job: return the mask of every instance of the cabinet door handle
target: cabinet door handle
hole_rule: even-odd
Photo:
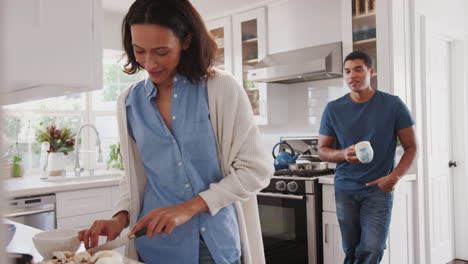
[[[457,167],[457,162],[455,161],[449,161],[449,168],[453,167]]]
[[[324,237],[325,243],[328,243],[328,224],[325,224]]]

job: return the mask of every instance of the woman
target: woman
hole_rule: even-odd
[[[256,197],[256,193],[267,185],[273,172],[272,160],[263,148],[247,95],[231,75],[213,69],[212,65],[217,47],[197,12],[187,0],[138,0],[130,8],[124,19],[122,28],[124,48],[128,59],[125,69],[127,73],[132,74],[142,69],[148,72],[149,77],[122,92],[117,102],[119,128],[122,153],[126,172],[121,183],[121,196],[112,219],[95,221],[91,228],[80,232],[80,239],[84,241],[87,248],[97,245],[99,235],[106,235],[109,241],[115,239],[125,227],[132,226],[131,234],[142,228],[147,227],[147,236],[139,238],[127,246],[127,254],[131,259],[139,257],[146,263],[235,263],[265,263]]]

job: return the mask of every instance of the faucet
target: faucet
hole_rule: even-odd
[[[101,145],[99,134],[95,126],[91,124],[85,124],[79,127],[76,138],[76,142],[75,157],[76,155],[75,164],[75,169],[74,169],[76,177],[80,177],[81,173],[84,172],[84,168],[81,168],[79,161],[79,142],[81,132],[83,128],[88,127],[92,128],[96,134],[98,150],[98,154],[99,154],[97,162],[102,162],[103,160]],[[90,171],[90,174],[94,173]]]

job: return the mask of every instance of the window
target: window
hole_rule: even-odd
[[[132,75],[128,75],[121,70],[125,62],[122,58],[123,56],[123,52],[114,50],[104,50],[103,73],[103,89],[91,93],[90,100],[90,119],[96,126],[100,135],[103,152],[104,160],[108,159],[110,151],[110,145],[118,143],[118,131],[116,115],[116,100],[121,91],[139,81],[146,78],[146,72],[142,71]],[[96,145],[94,136],[91,140],[91,145]],[[97,157],[90,155],[93,161],[97,160]]]
[[[28,171],[40,171],[41,144],[36,141],[35,137],[36,129],[54,124],[58,127],[69,127],[76,133],[81,124],[91,123],[97,127],[101,141],[104,163],[97,163],[97,157],[96,138],[91,129],[84,128],[80,136],[81,140],[80,149],[80,165],[85,168],[94,168],[101,169],[106,168],[106,162],[109,157],[110,145],[118,143],[118,130],[116,116],[116,100],[119,93],[132,84],[147,77],[144,71],[129,76],[122,71],[123,60],[121,60],[123,52],[114,50],[104,50],[103,71],[103,89],[87,93],[69,95],[7,106],[3,107],[2,126],[2,135],[4,146],[2,153],[11,154],[18,153],[23,156],[23,164]],[[67,159],[67,171],[74,168],[75,154],[71,152]]]
[[[59,127],[67,127],[76,131],[85,119],[85,109],[83,103],[83,96],[79,94],[65,96],[7,106],[3,107],[2,126],[2,136],[4,149],[3,153],[12,154],[18,153],[22,155],[23,159],[23,163],[26,169],[39,169],[41,164],[39,164],[41,144],[35,141],[36,130],[53,124]],[[67,168],[72,166],[73,153],[67,158]]]

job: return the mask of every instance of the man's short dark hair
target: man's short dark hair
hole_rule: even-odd
[[[350,60],[354,60],[358,59],[363,60],[364,64],[369,68],[371,68],[373,64],[372,62],[372,58],[366,53],[361,51],[353,51],[347,55],[343,63],[343,64],[347,62],[346,61]]]

